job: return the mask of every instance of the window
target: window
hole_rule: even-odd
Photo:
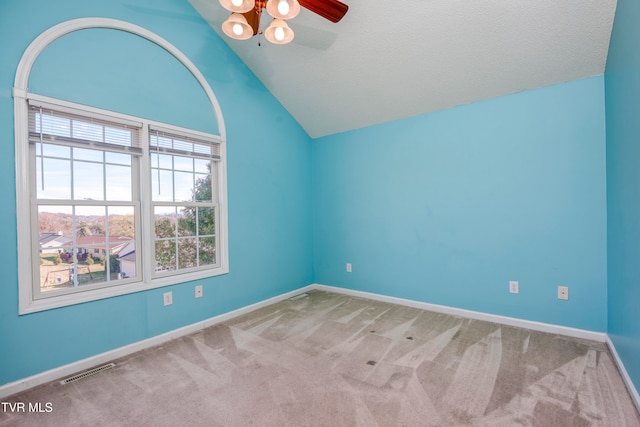
[[[217,206],[216,192],[211,190],[217,186],[212,177],[217,176],[217,163],[220,159],[219,144],[187,135],[182,135],[153,128],[150,133],[149,144],[151,153],[152,201],[155,225],[154,234],[155,272],[159,275],[178,270],[205,268],[216,264],[216,235],[215,230]]]
[[[55,109],[43,103],[31,101],[29,111],[29,147],[33,193],[31,215],[38,222],[38,236],[58,235],[57,244],[49,244],[45,253],[40,246],[32,248],[32,253],[39,253],[33,261],[33,297],[37,299],[126,283],[122,279],[118,257],[123,248],[140,247],[136,240],[136,224],[140,224],[140,207],[136,176],[139,170],[139,160],[143,153],[140,142],[141,123],[117,122],[101,119],[98,115],[84,116],[79,113],[70,113],[71,109]],[[134,281],[138,276],[128,274],[128,281]]]
[[[223,119],[218,103],[206,79],[198,69],[180,50],[158,35],[134,24],[107,18],[81,18],[60,23],[43,32],[26,49],[18,65],[13,88],[15,131],[17,233],[19,297],[19,313],[23,314],[150,289],[227,273],[229,269],[227,228],[225,134]],[[44,49],[59,38],[76,31],[91,28],[114,30],[134,34],[160,47],[185,67],[207,96],[218,131],[215,135],[28,93],[29,77],[35,62]]]
[[[28,152],[29,224],[30,257],[29,312],[157,287],[228,272],[224,261],[226,250],[219,235],[225,233],[220,201],[224,199],[222,142],[219,136],[34,95],[28,95]]]

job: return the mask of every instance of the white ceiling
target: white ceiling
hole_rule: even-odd
[[[220,25],[230,14],[215,0],[188,0],[309,134],[314,138],[517,92],[602,74],[604,70],[617,0],[409,0],[397,1],[343,0],[350,10],[339,23],[334,24],[303,8],[299,16],[288,22],[296,37],[289,45],[273,45],[262,38],[260,47],[256,36],[243,42],[230,39],[221,32]],[[261,28],[269,24],[270,20],[265,11]]]

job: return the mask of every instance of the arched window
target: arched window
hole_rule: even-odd
[[[225,133],[221,112],[212,91],[204,77],[185,55],[164,39],[138,26],[111,19],[87,18],[65,22],[44,32],[27,48],[18,67],[14,87],[15,118],[20,310],[21,314],[110,297],[226,273],[228,269]],[[155,119],[151,109],[138,116],[129,112],[103,108],[99,99],[81,103],[28,91],[30,74],[40,54],[55,41],[71,33],[76,36],[86,29],[101,29],[120,34],[124,33],[157,47],[179,63],[203,92],[216,132],[208,132]],[[160,116],[171,117],[172,99],[165,103],[146,101],[156,109],[162,109]],[[126,105],[145,95],[125,89]]]

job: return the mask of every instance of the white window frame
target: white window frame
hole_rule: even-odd
[[[199,70],[181,51],[159,36],[141,27],[122,21],[104,18],[82,18],[58,24],[43,33],[32,42],[23,55],[17,69],[13,92],[14,102],[17,234],[19,297],[19,314],[25,314],[142,291],[228,273],[229,269],[226,167],[226,141],[224,124],[221,110],[210,86]],[[144,153],[140,159],[139,189],[150,189],[150,169],[148,135],[150,127],[172,127],[167,124],[136,118],[126,115],[28,93],[29,74],[38,56],[50,43],[69,33],[86,28],[103,28],[124,31],[140,36],[160,46],[182,63],[199,83],[210,101],[214,117],[217,121],[219,135],[200,134],[219,141],[221,159],[217,163],[217,175],[211,178],[217,180],[216,240],[219,244],[215,266],[195,271],[185,271],[175,275],[158,276],[153,274],[155,262],[153,258],[153,219],[149,200],[142,198],[141,213],[142,222],[136,231],[140,236],[135,239],[142,242],[143,260],[139,280],[135,282],[37,299],[34,298],[34,263],[36,259],[39,233],[37,221],[33,221],[30,197],[36,176],[30,168],[28,117],[29,99],[47,102],[60,107],[78,109],[89,114],[109,115],[116,120],[135,120],[143,123],[141,134]]]
[[[218,153],[220,140],[216,136],[193,132],[185,133],[183,129],[165,125],[161,127],[150,123],[148,138],[149,142],[148,153],[152,158],[156,155],[163,155],[192,157],[191,155],[183,151],[184,147],[170,147],[152,146],[150,140],[152,135],[158,138],[158,143],[162,139],[169,138],[172,142],[179,142],[182,146],[186,143],[195,143],[193,154],[202,160],[209,159],[213,171],[210,175],[212,188],[218,188],[217,171],[220,161]],[[212,192],[212,199],[208,201],[191,200],[193,201],[175,200],[175,180],[171,187],[174,193],[173,200],[169,201],[154,200],[155,190],[149,192],[151,205],[149,211],[153,218],[155,213],[155,208],[178,208],[182,207],[201,208],[209,208],[214,209],[214,224],[218,224],[219,218],[218,192]],[[183,236],[178,236],[178,224],[176,220],[176,234],[169,238],[159,238],[155,235],[153,244],[162,240],[172,240],[177,242],[182,239],[194,239],[199,240],[199,230],[193,235],[189,237]],[[174,270],[152,271],[153,277],[160,277],[168,275],[183,274],[184,270],[179,268],[179,262]],[[211,150],[208,156],[198,157],[198,151],[195,146]],[[150,168],[153,177],[161,168],[159,164],[156,170],[152,164]],[[211,269],[209,265],[193,266],[191,269]],[[180,251],[176,248],[176,263],[178,260]],[[215,265],[220,264],[216,255]],[[175,171],[171,168],[164,171]],[[216,248],[219,248],[219,244],[215,243]],[[214,230],[214,239],[216,239]]]

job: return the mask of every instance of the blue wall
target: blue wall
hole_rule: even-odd
[[[640,268],[640,171],[640,25],[640,2],[636,0],[618,0],[605,77],[606,101],[607,149],[608,241],[608,320],[609,334],[636,388],[640,390]]]
[[[314,242],[315,281],[319,283],[507,316],[603,332],[606,328],[606,216],[604,86],[601,76],[498,98],[314,140],[313,144]],[[557,300],[557,285],[570,286],[570,301]],[[520,294],[508,293],[508,280],[519,280]],[[353,273],[345,273],[346,262],[353,263]]]
[[[185,0],[124,0],[102,1],[68,0],[57,2],[31,0],[27,2],[3,2],[0,6],[0,102],[0,177],[3,205],[0,209],[1,239],[4,243],[2,283],[0,287],[0,385],[131,343],[307,285],[312,282],[311,161],[311,141],[304,131],[227,46]],[[12,85],[20,57],[31,41],[48,28],[70,19],[93,16],[115,18],[136,24],[156,33],[178,47],[204,74],[220,103],[227,130],[230,274],[198,281],[204,285],[204,297],[197,300],[193,297],[193,284],[187,283],[168,287],[174,294],[174,305],[165,308],[162,303],[164,288],[22,316],[18,316],[17,256],[11,248],[16,246],[15,182]],[[111,30],[84,30],[63,37],[47,48],[35,64],[30,85],[33,92],[113,109],[211,132],[218,130],[213,114],[196,82],[182,66],[156,45],[132,35]]]

